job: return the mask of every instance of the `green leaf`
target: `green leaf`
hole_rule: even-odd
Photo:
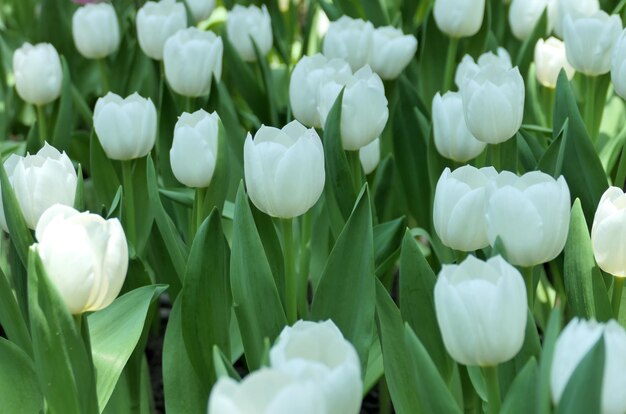
[[[232,250],[230,263],[231,277],[231,285],[235,310],[242,337],[248,368],[252,370],[260,367],[265,337],[273,341],[287,323],[286,318],[267,258],[250,210],[247,197],[241,183],[236,198],[233,226]]]
[[[203,216],[207,216],[210,211],[215,207],[222,211],[228,193],[229,185],[229,166],[227,140],[226,131],[221,120],[218,120],[218,149],[215,167],[211,181],[206,193],[202,208],[204,213]]]
[[[18,346],[29,355],[32,355],[32,346],[29,332],[25,321],[9,283],[4,273],[0,269],[0,324],[6,335],[6,337]]]
[[[331,252],[314,295],[311,310],[312,320],[332,319],[346,337],[355,347],[363,365],[367,362],[373,331],[373,324],[376,300],[375,291],[373,236],[369,191],[365,184],[353,211]]]
[[[43,403],[43,396],[36,380],[37,376],[33,363],[26,353],[15,344],[9,341],[4,338],[0,338],[0,366],[2,366],[2,370],[0,370],[0,405],[3,411],[10,413],[38,413],[42,409]]]
[[[376,26],[385,26],[390,24],[389,17],[386,10],[381,3],[381,0],[361,0],[361,4],[365,13],[365,16],[369,22],[370,21]]]
[[[213,351],[213,365],[215,368],[215,376],[218,378],[225,376],[238,380],[242,379],[241,378],[228,359],[218,347],[214,344]]]
[[[519,67],[520,74],[525,78],[526,78],[531,61],[533,63],[535,46],[538,40],[545,38],[548,33],[548,21],[547,10],[544,11],[537,22],[530,36],[524,41],[518,53],[514,64]]]
[[[105,407],[113,391],[123,369],[135,348],[142,334],[150,305],[167,287],[151,285],[136,289],[114,300],[111,305],[88,316],[89,331],[91,342],[92,356],[96,374],[96,382],[99,407]]]
[[[85,209],[84,188],[84,184],[83,173],[81,164],[78,164],[77,173],[77,181],[75,193],[74,204],[74,208],[79,211],[84,211]]]
[[[64,56],[61,56],[61,61],[63,73],[63,81],[62,85],[58,111],[51,141],[53,146],[57,148],[60,151],[64,151],[68,150],[70,146],[73,128],[74,115],[70,73],[68,64]]]
[[[373,229],[375,264],[377,271],[377,275],[380,275],[378,269],[385,265],[388,259],[393,258],[394,260],[399,252],[406,226],[406,220],[403,216],[394,220],[376,225]],[[390,264],[395,264],[395,260],[394,261]]]
[[[536,396],[536,388],[538,373],[539,375],[537,361],[532,357],[516,377],[508,391],[504,400],[500,413],[505,414],[530,413],[535,409],[534,403]]]
[[[171,168],[170,157],[170,151],[173,141],[173,127],[177,121],[179,113],[171,91],[166,82],[164,74],[162,72],[160,81],[158,114],[159,124],[158,137],[156,145],[158,152],[157,164],[159,174],[163,180],[164,185],[168,187],[178,185],[178,182],[174,176]],[[143,54],[140,50],[138,54]]]
[[[547,328],[544,334],[543,347],[539,365],[539,375],[537,381],[537,388],[535,412],[539,414],[547,414],[551,412],[550,379],[554,349],[561,327],[561,318],[562,320],[561,310],[557,307],[553,308],[548,321]]]
[[[112,162],[106,155],[94,130],[91,132],[90,145],[90,168],[89,175],[93,181],[98,205],[110,205],[120,185],[120,182]]]
[[[145,184],[147,179],[147,157],[144,157],[133,160],[132,186],[133,204],[135,212],[134,216],[135,232],[137,240],[136,251],[136,255],[142,255],[145,249],[154,219],[154,215],[148,192],[148,188]]]

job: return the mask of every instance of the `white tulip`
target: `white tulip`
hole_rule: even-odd
[[[163,51],[166,40],[178,31],[187,27],[187,17],[185,7],[183,3],[179,3],[174,0],[162,0],[158,2],[148,1],[142,6],[137,13],[136,22],[139,44],[144,53],[151,58],[157,60],[163,60]]]
[[[468,54],[464,55],[455,72],[455,83],[460,90],[466,80],[476,75],[482,69],[490,65],[495,65],[505,70],[511,69],[512,67],[511,58],[506,49],[499,47],[496,55],[492,52],[484,52],[476,61]]]
[[[35,155],[28,154],[24,157],[13,154],[4,162],[4,167],[27,225],[34,230],[42,214],[51,206],[58,203],[70,206],[74,205],[77,182],[77,174],[70,159],[65,152],[61,153],[55,148],[46,143]],[[0,198],[0,224],[7,233],[8,229],[1,196]]]
[[[369,144],[359,149],[359,157],[361,165],[365,174],[368,175],[374,171],[378,165],[380,161],[380,140],[381,139],[377,138]]]
[[[567,60],[564,43],[553,36],[546,40],[539,39],[536,44],[534,54],[535,71],[538,81],[544,86],[550,88],[555,88],[560,70],[564,69],[568,79],[572,79],[575,73],[575,69],[571,66]]]
[[[329,58],[341,58],[348,62],[354,72],[370,62],[370,54],[372,50],[373,34],[374,28],[371,22],[360,19],[354,19],[344,15],[335,21],[331,22],[327,33],[323,43],[323,54]]]
[[[599,323],[594,320],[585,320],[574,318],[561,333],[556,342],[552,362],[550,382],[552,399],[554,403],[558,405],[567,384],[578,365],[595,344],[603,337],[605,344],[604,372],[602,381],[601,414],[621,414],[626,412],[626,394],[622,392],[626,387],[626,339],[626,331],[614,320],[604,323]]]
[[[499,256],[493,257],[485,262],[470,255],[459,265],[443,265],[434,289],[434,300],[437,320],[446,350],[458,362],[465,365],[492,366],[508,361],[520,351],[524,341],[528,309],[525,284],[520,272]]]
[[[96,59],[103,58],[113,53],[118,49],[120,42],[120,31],[116,13],[114,7],[108,3],[97,3],[95,4],[87,4],[77,9],[74,14],[72,20],[72,32],[75,45],[79,52],[85,57],[91,59]]]
[[[208,18],[211,14],[215,8],[215,0],[184,0],[188,6],[195,21],[199,22]]]
[[[176,93],[189,97],[196,97],[209,94],[213,76],[218,82],[221,78],[223,51],[222,39],[211,32],[204,32],[194,27],[178,31],[165,42],[163,58],[166,78],[169,84]]]
[[[363,388],[361,377],[361,364],[354,346],[344,338],[341,332],[331,320],[320,322],[313,322],[300,320],[291,327],[285,327],[270,351],[270,365],[274,368],[290,374],[302,381],[310,381],[319,385],[326,397],[327,414],[356,414],[360,410]]]
[[[318,111],[318,99],[319,91],[322,85],[329,82],[334,82],[339,85],[345,85],[352,76],[352,72],[349,65],[344,60],[336,58],[328,60],[324,55],[318,53],[312,56],[303,56],[296,65],[291,75],[290,81],[289,92],[290,103],[294,117],[303,124],[310,127],[322,127]]]
[[[512,32],[515,37],[523,41],[529,37],[537,24],[548,4],[548,0],[513,0],[509,9],[509,13],[508,17]]]
[[[612,54],[611,69],[611,79],[615,92],[624,99],[626,99],[626,30],[621,34],[616,43]]]
[[[599,0],[551,0],[548,5],[548,14],[549,20],[552,24],[554,33],[560,38],[564,38],[564,21],[567,16],[569,16],[574,20],[578,18],[591,16],[600,10]]]
[[[280,129],[263,126],[256,132],[254,141],[249,133],[244,144],[244,163],[245,181],[250,199],[258,209],[273,217],[290,218],[302,215],[314,205],[321,195],[325,184],[324,153],[321,140],[313,128],[308,129],[295,120]]]
[[[36,237],[38,241],[36,249],[40,256],[48,277],[54,284],[72,314],[80,314],[84,312],[101,310],[111,304],[120,291],[124,282],[128,266],[128,248],[123,228],[117,218],[106,220],[98,215],[86,212],[81,213],[68,206],[56,204],[45,211],[36,227]]]
[[[591,76],[601,75],[610,71],[613,48],[622,30],[622,24],[620,16],[616,15],[610,16],[602,10],[589,17],[581,17],[574,20],[569,15],[564,18],[564,39],[567,59],[576,70]]]
[[[227,28],[228,38],[243,60],[251,62],[256,61],[257,59],[252,40],[255,43],[261,56],[265,56],[271,49],[273,41],[271,19],[266,6],[264,5],[260,8],[254,5],[247,7],[237,5],[228,13]]]
[[[413,58],[417,49],[417,39],[412,35],[404,35],[402,30],[389,26],[376,28],[373,33],[373,44],[370,59],[370,65],[374,71],[384,80],[391,80],[397,78]]]
[[[37,105],[43,105],[52,102],[60,96],[63,75],[59,56],[54,46],[48,43],[41,43],[34,45],[26,42],[20,48],[16,49],[13,55],[13,71],[15,78],[15,83],[18,94],[25,102]]]
[[[594,255],[597,263],[602,270],[615,276],[626,277],[626,241],[623,236],[626,234],[626,196],[620,188],[616,187],[611,187],[604,192],[600,201],[595,214],[591,234],[591,239]]]
[[[217,112],[209,113],[201,109],[192,114],[183,113],[175,125],[173,143],[170,152],[170,161],[173,173],[177,180],[189,187],[203,188],[209,186],[215,169],[218,151],[218,137],[220,125],[220,119]]]
[[[135,93],[125,98],[110,92],[98,99],[94,111],[94,127],[99,140],[107,156],[112,159],[119,160],[127,160],[144,157],[150,152],[156,142],[157,124],[157,113],[154,105],[150,98],[144,98]]]
[[[475,35],[480,29],[482,25],[485,8],[485,0],[436,0],[434,6],[434,18],[438,28],[452,38],[468,37]]]
[[[486,187],[490,180],[497,176],[497,171],[492,167],[478,168],[468,165],[459,168],[451,172],[449,168],[445,169],[437,183],[434,199],[433,214],[433,221],[436,233],[445,245],[456,250],[465,251],[473,251],[489,246],[487,235],[485,215],[486,211]]]
[[[504,171],[488,185],[487,232],[490,244],[494,245],[498,236],[502,240],[509,263],[521,266],[531,266],[547,262],[557,257],[564,247],[569,229],[570,215],[570,192],[564,177],[560,176],[557,180],[542,172],[534,171],[527,173],[520,177],[508,171]]]
[[[434,140],[436,148],[441,155],[449,159],[459,162],[466,162],[478,156],[485,148],[487,144],[476,139],[471,133],[467,127],[464,116],[462,99],[460,93],[448,91],[442,96],[438,93],[434,96],[432,107],[432,119]]]

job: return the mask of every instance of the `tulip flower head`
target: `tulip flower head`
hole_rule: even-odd
[[[575,73],[575,69],[571,66],[567,60],[564,43],[556,38],[552,37],[546,40],[539,39],[536,44],[534,54],[535,71],[537,79],[543,86],[554,89],[561,69],[565,70],[568,79],[572,79]]]
[[[475,75],[487,66],[491,65],[495,65],[505,70],[513,68],[510,56],[506,49],[499,47],[496,54],[491,51],[483,53],[476,61],[468,54],[464,55],[455,72],[455,83],[460,90],[465,81]]]
[[[531,34],[537,24],[548,4],[548,0],[513,0],[509,9],[509,23],[514,36],[520,40],[526,40]]]
[[[475,35],[480,29],[482,25],[485,8],[485,0],[436,0],[434,6],[434,18],[438,28],[447,35],[454,38],[469,37]]]
[[[51,102],[57,99],[60,95],[63,76],[60,59],[59,55],[54,46],[48,43],[41,43],[34,45],[26,42],[19,48],[15,50],[13,57],[13,71],[15,78],[16,89],[19,96],[26,102],[36,105],[43,105]]]
[[[211,14],[215,8],[215,0],[184,0],[189,8],[192,15],[195,21],[199,22],[208,18]]]
[[[615,92],[624,99],[626,99],[626,30],[624,30],[618,39],[613,49],[611,65],[611,79]]]
[[[616,187],[610,187],[603,195],[600,201],[595,214],[591,234],[591,239],[594,255],[599,267],[606,272],[619,277],[626,277],[626,240],[623,235],[626,234],[626,196],[620,188]]]
[[[91,59],[96,59],[103,58],[113,53],[118,49],[120,42],[120,37],[119,26],[116,13],[114,7],[108,3],[100,3],[96,4],[88,4],[77,9],[74,14],[72,20],[72,32],[75,45],[79,52],[85,57]]]
[[[323,43],[323,54],[329,58],[340,58],[345,60],[350,66],[353,71],[357,71],[364,66],[369,63],[372,47],[374,28],[371,22],[367,22],[361,19],[354,19],[344,15],[335,21],[331,22],[327,33]]]
[[[398,77],[414,56],[417,49],[417,39],[412,35],[406,35],[399,29],[389,26],[376,28],[373,33],[372,48],[370,55],[369,63],[373,71],[377,73],[383,80],[392,80]]]
[[[184,4],[173,0],[162,0],[157,2],[153,1],[148,1],[141,7],[137,13],[136,22],[139,45],[145,54],[151,58],[157,60],[163,60],[163,51],[166,40],[178,31],[187,27],[187,16]]]
[[[260,55],[264,56],[270,51],[273,41],[271,19],[266,6],[264,5],[260,8],[254,5],[246,7],[235,5],[233,9],[229,12],[226,28],[227,28],[228,38],[243,60],[251,62],[256,61],[257,58],[252,41],[257,47]]]

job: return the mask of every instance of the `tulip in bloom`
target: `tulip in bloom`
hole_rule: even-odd
[[[615,92],[624,99],[626,99],[626,29],[620,36],[614,47],[611,64],[611,79]]]
[[[436,233],[445,245],[456,250],[465,251],[473,251],[486,247],[489,243],[487,235],[485,215],[486,211],[486,187],[490,180],[497,176],[497,171],[492,167],[478,168],[468,165],[459,168],[452,172],[447,167],[443,172],[436,186],[433,210],[433,220]]]
[[[599,323],[594,320],[585,320],[574,318],[565,328],[556,341],[552,363],[550,383],[553,402],[558,405],[566,386],[579,363],[597,342],[603,338],[605,345],[604,371],[602,381],[601,414],[620,414],[626,412],[626,394],[621,391],[626,388],[626,340],[626,331],[614,320],[604,323]]]
[[[534,59],[536,76],[539,82],[544,86],[552,89],[556,87],[557,80],[561,69],[565,70],[568,79],[572,79],[575,73],[575,69],[571,66],[567,60],[564,43],[553,36],[546,40],[539,39],[535,46]]]
[[[434,18],[438,28],[452,38],[469,37],[474,35],[481,29],[485,7],[485,0],[436,0],[434,6]]]
[[[596,261],[602,270],[615,276],[626,277],[626,240],[623,238],[626,233],[626,196],[619,187],[610,187],[603,195],[597,208],[594,218],[591,234],[592,245]]]
[[[378,165],[380,161],[380,140],[381,139],[377,138],[369,144],[359,149],[359,157],[361,165],[365,174],[367,175],[371,173],[375,170]]]
[[[245,181],[250,199],[258,209],[271,216],[282,218],[292,218],[303,214],[315,204],[321,195],[325,184],[324,153],[321,141],[314,129],[307,129],[297,121],[293,121],[281,129],[263,126],[257,132],[254,141],[249,133],[244,144],[244,163]]]
[[[446,350],[458,362],[465,365],[494,366],[509,360],[519,352],[523,344],[524,340],[528,308],[524,281],[520,272],[499,256],[493,257],[485,262],[471,255],[458,265],[444,265],[438,277],[434,291],[434,297],[436,316]]]
[[[158,2],[150,1],[145,3],[137,13],[136,21],[139,44],[144,53],[151,58],[157,60],[163,60],[163,51],[166,40],[178,31],[187,27],[187,17],[184,4],[173,0],[162,0]]]
[[[386,26],[375,29],[373,33],[373,46],[369,62],[372,69],[375,72],[384,80],[391,80],[397,78],[414,56],[417,49],[417,39],[412,35],[404,35],[401,30],[390,26]]]
[[[279,336],[269,355],[272,368],[288,373],[302,381],[312,381],[320,386],[327,402],[326,406],[328,414],[357,414],[360,409],[363,386],[361,378],[361,365],[356,351],[352,344],[345,339],[341,332],[331,320],[320,322],[313,322],[300,320],[291,327],[285,327]]]
[[[520,177],[508,171],[504,171],[490,183],[488,190],[487,223],[487,232],[490,244],[494,245],[498,236],[502,240],[510,264],[522,266],[532,266],[553,260],[563,250],[569,229],[570,215],[570,192],[563,175],[556,180],[543,172],[535,171],[527,173]]]
[[[170,153],[170,160],[173,173],[177,180],[189,187],[208,187],[211,181],[216,164],[218,151],[218,136],[220,128],[220,119],[217,112],[209,113],[201,109],[192,114],[183,113],[175,125],[173,143]]]
[[[564,37],[567,59],[576,70],[590,76],[596,76],[609,72],[611,68],[611,60],[613,49],[622,30],[621,18],[617,15],[610,16],[602,10],[591,16],[574,19],[570,16],[566,16],[564,22]]]
[[[29,228],[34,230],[41,215],[51,206],[58,203],[70,206],[74,204],[77,181],[77,174],[68,156],[46,143],[43,148],[33,155],[28,154],[24,157],[13,154],[4,162],[4,166],[25,220]],[[0,197],[0,224],[4,230],[8,232],[8,228],[2,202],[2,197]]]
[[[497,54],[490,52],[483,53],[476,62],[468,53],[463,57],[460,63],[457,67],[455,75],[455,83],[460,90],[465,81],[475,75],[488,65],[496,65],[504,70],[508,70],[512,68],[511,58],[506,49],[501,47],[497,49]]]
[[[464,116],[462,99],[460,93],[448,91],[442,96],[438,93],[434,96],[432,107],[432,116],[434,140],[436,148],[441,155],[447,158],[460,162],[465,162],[478,156],[483,151],[487,144],[476,139],[471,133],[467,127]]]
[[[211,14],[215,7],[215,0],[185,0],[195,21],[199,22],[208,18]]]
[[[371,22],[360,19],[354,19],[344,15],[337,20],[331,23],[323,43],[323,54],[329,58],[341,58],[348,62],[354,72],[369,63],[372,47],[374,27]]]
[[[109,91],[107,95],[98,99],[94,111],[94,127],[99,140],[107,156],[112,159],[119,160],[128,160],[146,156],[151,150],[155,144],[157,127],[157,116],[156,109],[150,98],[144,98],[135,93],[125,99]]]
[[[183,96],[196,97],[209,94],[213,76],[218,82],[221,78],[222,68],[223,46],[222,39],[211,32],[204,32],[194,27],[178,31],[165,42],[163,57],[166,77],[169,84],[175,92]]]
[[[256,55],[252,41],[254,41],[260,55],[264,56],[270,51],[273,41],[271,19],[266,6],[264,5],[260,8],[254,5],[246,7],[235,5],[233,9],[229,12],[227,23],[227,30],[228,38],[243,60],[251,62],[257,60]]]
[[[46,210],[37,224],[36,235],[38,242],[36,249],[41,259],[48,276],[55,286],[72,314],[79,314],[90,311],[97,311],[110,305],[120,292],[125,279],[128,266],[128,250],[126,238],[121,224],[117,218],[106,220],[98,215],[86,212],[81,213],[68,206],[57,204]]]
[[[72,20],[72,33],[76,47],[83,56],[90,59],[96,59],[103,58],[113,53],[118,49],[120,42],[120,34],[118,22],[114,7],[108,3],[100,3],[96,4],[88,4],[77,9],[74,14]]]
[[[318,95],[321,85],[332,81],[338,85],[345,85],[352,76],[352,72],[350,66],[343,59],[335,58],[330,60],[320,53],[310,56],[303,56],[296,65],[291,75],[290,81],[289,92],[290,103],[294,117],[303,124],[310,127],[322,127],[318,111]]]
[[[513,0],[509,9],[509,22],[512,31],[515,37],[521,40],[526,40],[531,34],[538,22],[543,12],[546,8],[548,0]]]
[[[16,89],[19,95],[25,102],[37,105],[43,105],[53,101],[59,97],[63,78],[61,64],[59,56],[54,46],[48,43],[40,43],[36,45],[32,45],[26,42],[14,52],[13,59],[13,71],[15,78]]]
[[[564,38],[564,21],[567,16],[569,16],[574,20],[581,17],[587,17],[593,15],[600,10],[600,5],[598,0],[550,0],[548,6],[548,15],[549,21],[553,26],[554,33],[560,38]]]

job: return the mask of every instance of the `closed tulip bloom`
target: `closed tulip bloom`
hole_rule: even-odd
[[[198,22],[207,19],[215,8],[215,0],[185,0],[188,6],[195,21]]]
[[[561,333],[556,342],[552,362],[550,382],[552,399],[555,405],[559,404],[563,393],[573,373],[582,360],[596,343],[603,337],[605,348],[605,352],[601,400],[601,414],[623,414],[626,410],[626,394],[622,392],[626,387],[626,339],[626,332],[615,320],[611,320],[606,323],[599,323],[594,320],[583,320],[575,317]]]
[[[177,180],[189,187],[201,188],[208,187],[211,181],[216,164],[218,149],[218,137],[220,125],[220,119],[217,112],[209,113],[201,109],[192,114],[183,113],[175,125],[173,143],[170,152],[170,161],[173,173]]]
[[[324,414],[328,413],[323,392],[318,385],[311,381],[299,381],[289,374],[275,369],[261,368],[245,377],[240,383],[228,377],[221,377],[213,387],[209,399],[208,414]]]
[[[114,7],[108,3],[100,3],[96,4],[88,4],[77,9],[74,14],[72,20],[72,33],[76,47],[83,56],[90,59],[96,59],[103,58],[113,53],[118,49],[120,42],[120,35],[118,22]]]
[[[482,366],[494,366],[512,359],[520,350],[524,341],[528,308],[524,281],[520,272],[499,256],[493,257],[485,262],[471,255],[458,265],[443,265],[434,289],[434,300],[437,320],[446,350],[458,362],[465,365]]]
[[[539,39],[536,44],[534,54],[535,71],[537,79],[543,86],[554,89],[561,69],[565,70],[568,79],[572,79],[575,73],[575,69],[571,66],[567,60],[564,43],[553,36],[546,40]]]
[[[164,65],[166,78],[172,89],[178,94],[189,97],[196,97],[209,94],[213,76],[218,82],[221,78],[223,51],[222,39],[211,32],[204,32],[194,27],[178,31],[166,41],[164,49]]]
[[[345,60],[351,67],[354,72],[369,63],[372,49],[374,27],[371,22],[360,19],[354,19],[344,15],[337,20],[330,23],[326,36],[323,43],[323,54],[329,58],[340,58]]]
[[[187,17],[184,4],[173,0],[162,0],[158,2],[150,1],[145,3],[137,13],[136,21],[139,44],[144,53],[151,58],[157,60],[163,60],[163,51],[166,40],[178,31],[187,27]]]
[[[499,236],[503,244],[509,263],[521,266],[531,266],[547,262],[557,257],[564,247],[568,234],[570,218],[570,194],[568,186],[562,175],[556,180],[547,174],[537,171],[527,173],[520,177],[505,170],[496,179],[491,182],[488,190],[489,194],[486,219],[489,242],[493,246]]]
[[[581,17],[587,17],[593,15],[600,10],[600,5],[598,0],[550,0],[548,7],[548,15],[549,21],[553,26],[553,31],[558,37],[563,38],[564,36],[564,21],[567,16],[569,16],[574,20]]]
[[[25,102],[36,105],[43,105],[51,102],[59,97],[63,78],[61,64],[59,56],[54,46],[48,43],[41,43],[34,45],[26,42],[14,52],[13,59],[13,71],[15,78],[15,83],[18,94]]]
[[[375,29],[373,33],[373,47],[371,52],[370,63],[372,70],[378,74],[383,80],[392,80],[398,77],[414,56],[417,49],[417,39],[412,35],[404,35],[401,30],[390,26],[386,26]]]
[[[521,40],[526,40],[531,34],[538,22],[543,12],[546,8],[548,1],[546,0],[513,0],[509,9],[509,14],[508,16],[511,29],[515,37]]]
[[[324,154],[321,140],[314,129],[307,129],[297,121],[292,121],[281,129],[263,126],[256,132],[254,141],[249,133],[244,144],[244,163],[245,181],[250,199],[258,209],[273,217],[290,218],[302,215],[314,205],[321,195],[325,183]]]
[[[490,180],[497,176],[497,171],[492,167],[478,168],[468,165],[459,168],[451,172],[449,168],[445,169],[437,183],[434,199],[433,214],[433,221],[436,233],[445,245],[456,250],[465,251],[473,251],[489,246],[487,235],[485,215],[486,211],[486,187]]]
[[[476,139],[471,133],[467,127],[464,116],[462,99],[460,93],[448,91],[442,96],[438,93],[434,96],[432,107],[432,114],[433,132],[435,145],[439,153],[446,158],[459,162],[465,162],[478,156],[485,148],[487,144]]]
[[[475,35],[481,29],[485,7],[485,0],[436,0],[434,6],[434,18],[438,28],[452,38],[468,37]]]
[[[378,165],[380,161],[380,140],[381,139],[377,138],[369,144],[359,149],[359,157],[361,165],[365,174],[368,175],[374,171]]]
[[[94,112],[94,127],[99,140],[107,156],[112,159],[119,160],[128,160],[146,156],[151,150],[155,144],[157,127],[157,116],[156,109],[150,98],[144,98],[135,93],[125,98],[111,92],[97,100]]]
[[[496,65],[488,65],[472,77],[467,79],[461,89],[466,124],[474,137],[479,140],[491,144],[497,144],[506,141],[515,135],[522,123],[525,97],[524,81],[517,67],[506,70]]]
[[[65,152],[61,153],[55,148],[46,143],[35,155],[28,154],[24,157],[13,154],[4,162],[4,167],[27,225],[30,229],[35,229],[38,221],[42,214],[51,206],[58,203],[70,206],[74,204],[77,181],[77,174],[70,159]],[[8,228],[3,207],[2,198],[0,196],[0,224],[4,230],[8,232]]]
[[[602,270],[615,276],[626,277],[626,240],[623,238],[626,233],[626,196],[619,187],[610,187],[603,195],[597,208],[594,219],[591,234],[592,245],[596,261]]]
[[[590,76],[596,76],[610,72],[613,48],[622,30],[621,18],[617,15],[610,16],[602,10],[591,16],[574,19],[570,16],[566,16],[564,22],[564,37],[567,59],[576,70]]]
[[[254,5],[246,7],[235,5],[228,15],[227,26],[227,30],[228,38],[243,60],[251,62],[257,60],[256,55],[252,41],[255,43],[260,55],[264,56],[270,51],[273,41],[271,19],[266,6],[264,5],[260,8]]]
[[[490,65],[496,65],[504,70],[508,70],[512,68],[511,58],[506,49],[499,47],[496,54],[490,51],[482,54],[476,62],[469,54],[465,54],[457,68],[455,74],[455,83],[460,90],[465,81],[478,73],[482,69]]]
[[[626,29],[620,36],[614,47],[611,64],[611,79],[615,92],[624,99],[626,99]]]
[[[79,314],[90,311],[97,311],[110,305],[120,292],[125,279],[128,266],[128,250],[126,238],[121,224],[117,218],[106,220],[98,215],[87,212],[81,213],[71,207],[56,204],[45,211],[36,227],[37,249],[47,274],[55,286],[72,314]]]
[[[310,381],[319,385],[322,389],[327,401],[326,408],[328,414],[354,414],[359,413],[363,389],[361,377],[361,364],[354,346],[344,338],[341,332],[331,320],[320,322],[313,322],[300,320],[291,327],[285,327],[270,351],[270,363],[273,368],[289,373],[302,381]]]

